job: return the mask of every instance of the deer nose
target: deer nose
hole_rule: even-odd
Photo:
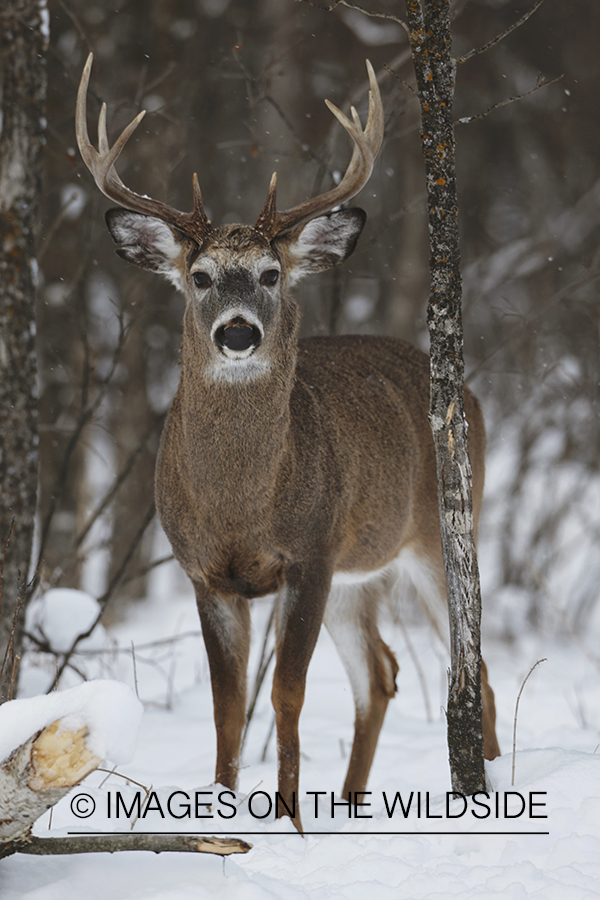
[[[238,316],[218,328],[214,335],[214,340],[220,350],[227,350],[235,352],[244,352],[255,349],[260,345],[262,338],[260,330],[254,325],[249,323],[242,318]]]

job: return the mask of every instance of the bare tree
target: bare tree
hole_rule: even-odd
[[[12,661],[19,655],[23,623],[18,622],[11,638],[16,609],[27,578],[32,544],[37,486],[37,446],[35,323],[35,284],[36,268],[35,245],[40,187],[40,164],[44,137],[46,84],[45,58],[48,36],[48,13],[44,3],[37,0],[7,0],[0,13],[1,32],[0,59],[2,86],[2,129],[0,137],[0,269],[1,273],[0,310],[0,543],[5,550],[0,616],[0,662],[5,661],[0,690],[11,680]]]
[[[431,387],[429,416],[436,452],[440,521],[450,620],[451,665],[447,714],[449,751],[453,790],[466,795],[485,790],[485,778],[482,725],[480,626],[481,618],[481,597],[474,534],[472,476],[467,444],[467,429],[463,401],[464,365],[457,193],[456,184],[454,123],[452,117],[456,64],[451,57],[450,0],[406,0],[410,40],[422,118],[421,138],[425,163],[430,242],[430,267],[431,285],[428,309]]]

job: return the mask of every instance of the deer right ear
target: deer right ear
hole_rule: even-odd
[[[183,242],[185,238],[178,239],[175,230],[159,219],[120,208],[112,208],[105,213],[105,220],[110,233],[117,246],[117,254],[130,263],[159,273],[170,279],[180,290],[183,286],[181,274],[178,265],[182,257]]]
[[[281,251],[285,249],[289,266],[289,283],[293,285],[306,275],[322,271],[332,267],[347,259],[354,250],[358,239],[366,221],[366,214],[361,208],[350,208],[332,212],[314,219],[294,230],[275,239],[275,243]]]

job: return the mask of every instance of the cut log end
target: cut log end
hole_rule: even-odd
[[[85,740],[89,730],[84,726],[75,733],[61,727],[61,721],[57,720],[43,730],[33,743],[31,754],[31,774],[28,780],[28,788],[37,792],[53,788],[71,787],[78,783],[103,761],[85,746]]]

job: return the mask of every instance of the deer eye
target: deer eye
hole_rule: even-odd
[[[276,269],[269,269],[262,273],[260,278],[260,282],[262,285],[273,286],[277,283],[279,276],[279,271]]]
[[[194,272],[192,276],[195,284],[199,287],[210,287],[212,282],[210,276],[206,272],[198,271]]]

